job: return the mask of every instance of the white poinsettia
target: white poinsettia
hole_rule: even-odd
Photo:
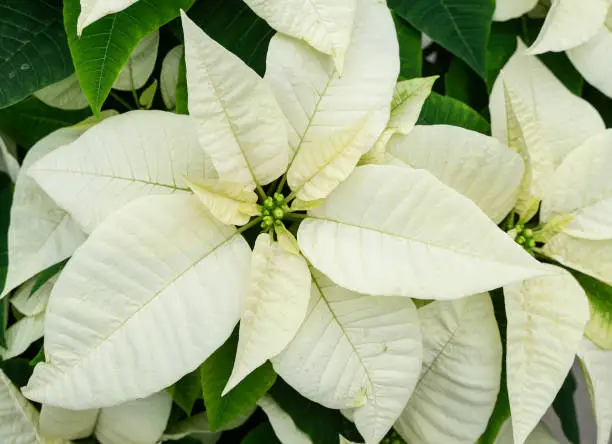
[[[553,0],[542,28],[536,40],[529,49],[530,54],[540,54],[550,51],[558,52],[565,51],[573,64],[586,80],[605,94],[612,98],[612,78],[609,74],[612,67],[611,57],[612,51],[612,9],[610,0]],[[494,19],[501,21],[508,20],[519,16],[533,9],[537,4],[537,0],[497,0]]]
[[[190,117],[158,111],[136,111],[103,120],[73,142],[58,148],[28,168],[27,172],[89,237],[74,253],[53,287],[45,317],[45,362],[38,365],[24,392],[32,400],[69,409],[103,408],[154,394],[196,368],[224,343],[240,320],[239,344],[226,393],[269,358],[280,375],[304,395],[330,408],[351,409],[356,425],[369,444],[378,442],[395,422],[405,406],[421,372],[421,338],[416,309],[411,299],[455,299],[549,273],[504,233],[474,203],[424,170],[392,165],[355,165],[391,134],[411,131],[432,79],[413,89],[404,84],[394,91],[399,69],[398,43],[390,11],[383,2],[359,1],[341,76],[332,56],[321,54],[301,41],[279,34],[271,40],[265,79],[261,78],[183,15]],[[300,221],[296,241],[284,223]],[[250,231],[256,238],[253,252],[242,234]],[[494,208],[496,218],[507,209]],[[522,169],[513,168],[520,181]]]

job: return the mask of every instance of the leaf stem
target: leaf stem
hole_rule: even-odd
[[[240,234],[261,223],[263,217],[259,216],[237,230],[237,233]]]
[[[114,98],[116,100],[129,111],[135,110],[133,109],[135,108],[128,103],[128,102],[123,99],[117,94],[115,92],[111,91],[110,94],[110,96]]]
[[[306,219],[308,216],[304,214],[290,213],[287,214],[283,217],[289,220],[300,221]]]
[[[140,104],[140,102],[135,87],[133,75],[132,61],[131,58],[128,61],[128,67],[130,82],[130,86],[132,95],[137,109],[141,109]]]

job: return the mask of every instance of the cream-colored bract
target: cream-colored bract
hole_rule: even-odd
[[[585,292],[568,271],[549,264],[547,267],[555,274],[529,280],[504,287],[507,321],[507,355],[506,360],[508,395],[511,409],[514,440],[515,444],[523,444],[529,435],[551,404],[563,383],[570,369],[582,338],[585,325],[589,318],[589,306]]]
[[[152,33],[141,40],[132,52],[128,61],[119,74],[113,86],[114,89],[125,91],[137,90],[143,87],[150,77],[154,69],[157,57],[160,37],[157,30]]]
[[[69,110],[74,110],[83,109],[88,107],[88,102],[82,90],[76,73],[58,82],[48,86],[34,93],[34,96],[44,103],[52,107]]]
[[[88,127],[79,126],[57,130],[41,140],[28,151],[16,181],[8,233],[8,271],[2,297],[9,292],[38,273],[70,256],[77,247],[85,240],[86,236],[71,216],[54,202],[28,174],[29,168],[40,159],[62,146],[72,143],[81,136]]]
[[[20,165],[16,158],[17,148],[16,144],[0,130],[0,171],[8,174],[13,182],[15,182],[18,176],[20,169]]]
[[[299,227],[298,242],[305,256],[336,283],[348,289],[366,294],[407,296],[423,299],[454,299],[489,290],[498,286],[545,274],[541,266],[504,233],[471,201],[440,182],[428,172],[407,167],[367,165],[359,167],[319,206],[312,210]],[[451,220],[461,221],[461,229],[456,231],[449,229]]]
[[[585,378],[597,424],[597,444],[605,444],[609,442],[610,433],[612,429],[612,399],[610,396],[612,389],[612,374],[609,372],[612,367],[612,351],[602,350],[585,338],[582,342],[578,354],[580,364]]]
[[[354,408],[353,419],[358,429],[368,444],[377,443],[381,440],[399,416],[413,390],[420,372],[422,351],[420,330],[415,306],[410,299],[394,297],[375,297],[354,293],[336,285],[319,272],[311,268],[313,275],[312,295],[308,315],[294,339],[282,353],[272,360],[275,369],[283,379],[304,396],[329,408]]]
[[[85,438],[93,434],[101,444],[156,444],[166,427],[172,405],[172,400],[166,392],[159,392],[149,397],[102,409],[84,410],[77,411],[64,409],[43,404],[40,416],[40,430],[46,436],[67,439],[76,439]]]
[[[496,0],[495,9],[493,19],[497,21],[504,21],[519,17],[531,10],[538,4],[538,0]]]
[[[284,444],[313,444],[309,437],[309,436],[298,428],[290,415],[285,412],[270,396],[266,395],[257,402],[257,404],[265,413],[279,441]]]
[[[287,177],[289,184],[300,200],[309,201],[325,198],[335,187],[349,175],[361,156],[370,150],[387,124],[394,87],[399,71],[398,43],[390,12],[384,3],[367,0],[359,0],[356,21],[350,46],[346,55],[343,72],[341,76],[334,66],[332,59],[317,52],[302,42],[277,34],[271,41],[267,59],[267,69],[265,79],[272,89],[289,123],[289,140],[293,153]]]
[[[112,212],[134,199],[152,194],[170,194],[191,192],[183,176],[206,178],[216,177],[210,158],[204,152],[198,143],[196,126],[189,117],[161,111],[133,111],[107,119],[90,129],[73,143],[61,147],[32,165],[28,172],[50,197],[73,217],[84,230],[89,233]]]
[[[250,250],[244,239],[237,235],[233,227],[225,226],[214,220],[195,196],[149,196],[126,205],[104,221],[73,256],[55,285],[47,308],[45,330],[45,352],[48,362],[39,364],[23,393],[31,399],[68,409],[86,409],[109,406],[150,395],[170,385],[199,365],[227,339],[238,321],[242,304],[242,292],[247,276],[250,260]],[[202,326],[215,326],[203,334]]]
[[[21,354],[27,350],[34,342],[43,337],[44,329],[44,314],[40,314],[33,316],[25,317],[17,321],[7,329],[5,335],[6,347],[0,346],[0,357],[4,360],[8,360]]]
[[[289,159],[289,149],[283,115],[267,83],[237,57],[207,35],[183,13],[182,18],[185,41],[185,53],[189,94],[189,113],[198,124],[200,144],[212,160],[220,178],[253,188],[270,183],[285,172]]]
[[[244,306],[240,321],[239,340],[233,370],[222,394],[226,394],[250,373],[268,360],[279,354],[295,336],[306,315],[311,291],[311,276],[306,261],[297,253],[289,252],[273,239],[270,234],[262,233],[257,237],[252,256],[251,267],[244,298]]]
[[[77,24],[77,35],[80,37],[83,31],[86,27],[107,15],[119,12],[127,8],[139,0],[80,0],[81,10]]]
[[[163,101],[167,109],[172,110],[176,108],[176,92],[179,75],[179,69],[182,58],[184,54],[184,45],[178,45],[168,52],[163,61],[160,76],[160,89]]]
[[[489,294],[480,294],[455,301],[436,301],[423,307],[418,310],[424,345],[423,366],[418,383],[406,407],[394,427],[407,443],[438,443],[473,444],[484,431],[496,402],[499,390],[502,364],[502,350],[501,339]]]
[[[245,3],[257,14],[269,23],[271,27],[284,34],[306,42],[318,51],[332,56],[339,72],[343,72],[344,58],[351,39],[356,9],[360,0],[246,0]]]
[[[495,223],[500,223],[514,206],[524,172],[524,163],[521,157],[496,139],[459,127],[444,125],[432,125],[430,126],[416,126],[407,136],[397,135],[392,137],[387,148],[388,152],[396,158],[415,168],[427,170],[442,182],[475,202]]]
[[[44,312],[46,308],[53,286],[57,280],[57,276],[53,276],[43,284],[36,291],[32,292],[37,282],[38,278],[32,278],[21,286],[18,289],[11,298],[11,302],[15,309],[25,316],[35,316]]]
[[[548,427],[540,421],[525,441],[525,444],[560,444],[558,440],[554,436]],[[509,418],[502,426],[494,444],[515,444],[511,421]]]

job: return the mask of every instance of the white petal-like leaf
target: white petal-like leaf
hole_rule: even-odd
[[[6,348],[0,347],[0,355],[4,361],[20,355],[28,349],[34,342],[43,337],[44,327],[44,314],[39,314],[35,316],[24,317],[9,327],[6,332]]]
[[[16,144],[0,131],[0,171],[7,173],[13,182],[16,181],[20,170],[20,166],[16,158]]]
[[[87,108],[88,104],[87,100],[81,88],[76,73],[58,82],[48,86],[34,93],[34,96],[44,103],[52,107],[68,110],[77,110]]]
[[[612,240],[598,240],[582,239],[576,238],[565,233],[560,233],[552,238],[543,248],[543,253],[551,258],[556,260],[564,265],[592,276],[612,286]]]
[[[84,29],[84,28],[107,15],[119,12],[125,9],[138,1],[139,0],[80,0],[81,10],[78,20],[77,27],[77,33],[80,37]]]
[[[298,428],[290,415],[285,412],[271,397],[266,395],[257,402],[258,406],[262,408],[269,420],[276,435],[281,443],[286,444],[312,444],[312,442],[308,435]]]
[[[536,143],[525,137],[530,157],[550,157],[554,167],[558,166],[566,155],[590,137],[605,129],[603,121],[593,106],[583,99],[572,94],[548,69],[536,56],[525,55],[525,46],[519,41],[516,52],[504,67],[494,85],[490,100],[490,108],[492,124],[492,134],[505,144],[508,140],[508,128],[504,92],[504,83],[524,104],[531,112],[531,116],[517,116],[522,125],[531,120],[530,124],[538,127],[542,138]],[[546,149],[550,153],[536,153],[536,151]]]
[[[339,71],[343,72],[344,58],[349,46],[358,0],[246,0],[245,3],[257,14],[268,22],[271,27],[284,34],[306,42],[319,51],[332,56]]]
[[[296,336],[286,349],[272,361],[275,369],[283,379],[304,396],[329,408],[354,408],[353,420],[367,443],[376,443],[383,438],[400,414],[406,404],[420,373],[422,348],[420,331],[415,306],[409,298],[387,297],[383,298],[357,294],[336,285],[319,272],[313,270],[312,295],[308,314]]]
[[[125,91],[129,91],[142,88],[146,84],[152,73],[156,62],[160,38],[159,31],[155,31],[142,39],[134,49],[128,61],[119,74],[113,86],[114,89]]]
[[[263,233],[258,236],[254,248],[251,263],[251,269],[245,295],[244,306],[240,323],[239,340],[233,370],[225,388],[223,394],[227,393],[246,377],[251,372],[281,352],[294,337],[306,315],[311,291],[311,276],[306,261],[297,253],[289,252],[271,238],[270,234]]]
[[[612,398],[609,393],[612,393],[612,375],[610,371],[612,367],[612,351],[604,350],[600,349],[585,337],[582,342],[578,354],[580,364],[585,378],[597,424],[597,444],[608,444],[612,428]]]
[[[160,76],[160,89],[162,97],[167,109],[171,110],[176,107],[176,90],[178,82],[180,63],[184,53],[184,45],[178,45],[168,52],[163,61]]]
[[[311,211],[299,227],[298,242],[305,256],[336,283],[353,291],[382,296],[389,295],[407,296],[422,299],[454,299],[489,290],[505,284],[544,274],[538,263],[501,230],[471,201],[440,182],[428,172],[407,167],[369,165],[360,167],[328,197],[324,203]]]
[[[284,173],[289,160],[289,149],[284,118],[268,84],[241,60],[207,35],[183,13],[182,18],[185,41],[185,51],[190,114],[198,123],[201,145],[211,157],[221,179],[253,187],[270,183]]]
[[[538,2],[538,0],[496,0],[496,6],[493,18],[496,21],[504,21],[519,17],[534,8]]]
[[[20,287],[11,298],[11,302],[16,309],[22,314],[26,316],[35,316],[44,312],[46,308],[53,286],[57,280],[57,276],[53,276],[43,284],[33,294],[32,291],[37,282],[38,278],[36,277],[31,279]]]
[[[576,237],[591,239],[612,239],[612,157],[612,130],[607,130],[598,134],[567,155],[552,177],[548,191],[543,197],[540,219],[544,224],[556,216],[571,215],[575,216],[565,230],[566,233]]]
[[[343,180],[349,175],[361,156],[370,150],[387,124],[393,91],[399,71],[398,43],[392,18],[385,2],[359,0],[356,21],[342,75],[335,69],[332,59],[317,52],[304,43],[279,34],[272,39],[268,52],[266,78],[289,122],[289,141],[294,155],[288,174],[288,182],[300,200],[309,201],[324,198]]]
[[[240,226],[245,224],[249,221],[250,217],[259,214],[259,210],[256,203],[258,199],[257,194],[251,190],[245,189],[243,185],[231,182],[225,182],[215,179],[201,180],[194,178],[184,178],[191,189],[211,213],[214,216],[223,223],[230,225],[236,225]]]
[[[548,427],[543,422],[539,422],[529,436],[525,441],[525,444],[560,444],[558,440],[554,436]],[[515,444],[512,428],[511,419],[508,419],[502,426],[494,444]]]
[[[596,34],[603,25],[610,5],[610,0],[591,0],[587,2],[580,0],[554,0],[547,14],[546,19],[537,39],[529,49],[530,54],[539,54],[551,51],[563,51],[577,46],[584,43]]]
[[[98,418],[100,411],[99,409],[81,410],[70,410],[43,404],[40,414],[40,429],[42,434],[47,437],[60,438],[74,440],[88,437],[93,434]]]
[[[516,444],[523,444],[551,404],[570,370],[583,335],[585,325],[589,318],[589,304],[585,293],[577,281],[563,268],[547,265],[555,274],[529,280],[504,287],[507,322],[507,356],[506,360],[508,393],[512,418],[514,439]]]
[[[211,162],[198,143],[196,127],[189,117],[161,111],[134,111],[107,119],[90,129],[75,142],[56,150],[34,164],[28,172],[38,183],[61,207],[69,212],[85,231],[89,233],[109,214],[136,198],[153,194],[169,194],[190,191],[183,177],[215,178],[215,173]]]
[[[501,339],[489,294],[481,294],[454,301],[436,301],[418,310],[424,345],[423,366],[420,378],[406,407],[394,427],[407,443],[434,443],[473,444],[484,431],[495,405],[499,390],[502,364],[502,350]]]
[[[218,223],[194,196],[148,196],[123,207],[101,224],[65,267],[53,290],[46,313],[45,352],[48,362],[38,364],[24,392],[29,398],[56,406],[78,410],[115,405],[132,399],[146,397],[172,384],[199,365],[227,339],[240,317],[242,294],[248,271],[251,252],[245,240],[231,227]]]
[[[40,159],[58,148],[73,142],[82,135],[87,127],[73,127],[59,130],[42,139],[28,151],[23,163],[23,167],[17,179],[11,210],[11,219],[8,232],[8,271],[3,296],[33,276],[70,256],[77,247],[85,240],[86,236],[69,214],[57,205],[28,174],[29,167]]]
[[[455,126],[441,125],[418,126],[406,136],[397,135],[391,138],[388,147],[389,153],[414,168],[425,169],[434,175],[442,182],[472,200],[496,223],[501,222],[514,206],[524,173],[524,163],[520,155],[514,152],[494,138]]]

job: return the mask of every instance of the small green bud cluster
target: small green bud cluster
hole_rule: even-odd
[[[261,208],[261,213],[262,219],[261,228],[266,231],[270,230],[275,226],[281,226],[284,217],[290,210],[286,203],[285,198],[281,193],[276,193],[272,196],[266,197]]]
[[[536,241],[534,237],[534,231],[530,228],[526,228],[523,224],[519,223],[513,228],[516,230],[516,236],[515,241],[524,248],[529,251],[530,251],[536,247]]]
[[[385,436],[381,442],[381,444],[405,444],[405,442],[397,432],[393,429],[391,429],[389,433]]]

